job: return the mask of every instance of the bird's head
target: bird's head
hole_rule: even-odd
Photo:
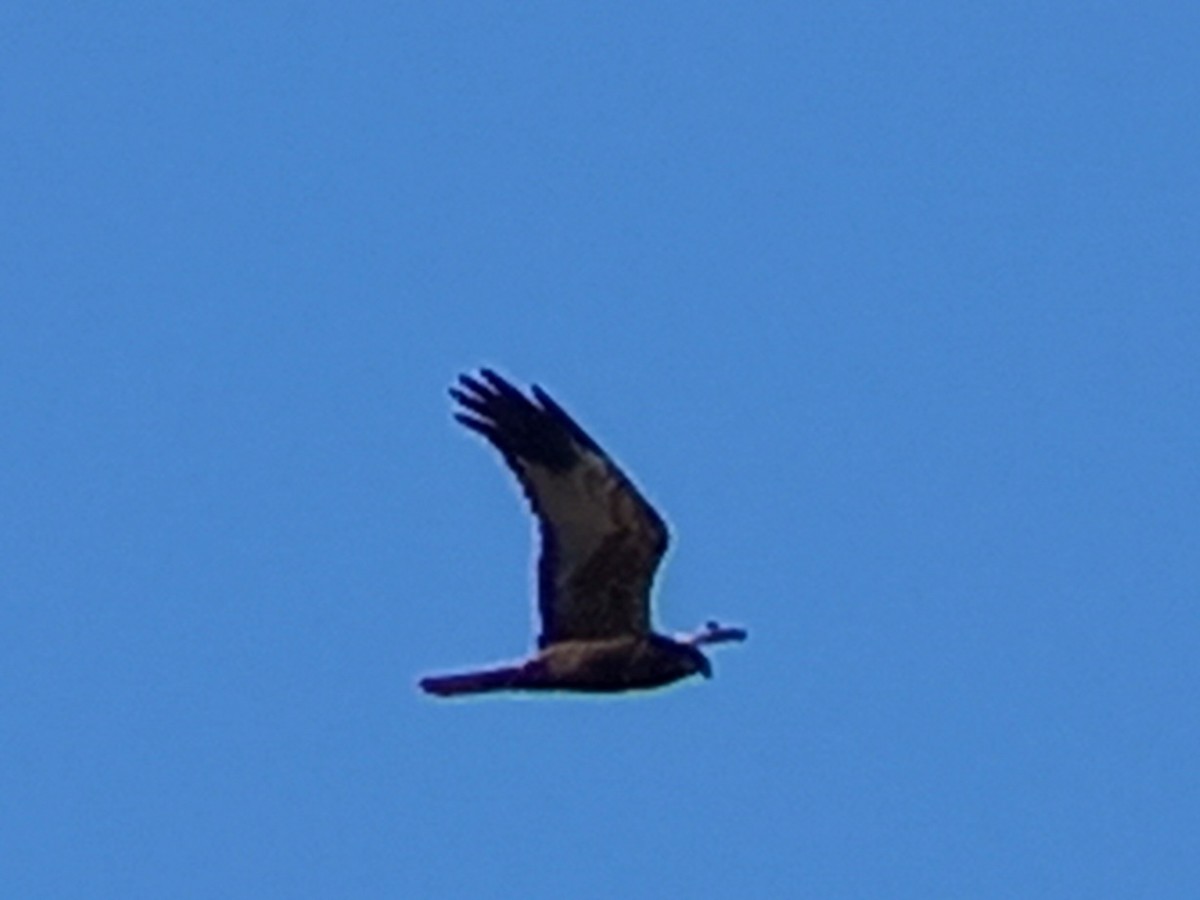
[[[652,672],[651,679],[655,684],[668,684],[698,674],[708,678],[712,677],[712,667],[708,658],[697,648],[691,644],[675,640],[659,634],[652,634],[649,641],[654,652],[646,658]]]
[[[677,644],[682,652],[682,660],[687,668],[689,674],[697,673],[709,680],[713,675],[711,662],[698,648],[689,644]]]

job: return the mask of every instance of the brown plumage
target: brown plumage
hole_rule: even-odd
[[[697,645],[745,638],[741,629],[723,629],[712,623],[697,636],[676,640],[651,631],[650,596],[653,576],[668,545],[668,529],[660,516],[591,437],[546,393],[534,385],[531,399],[493,371],[484,368],[478,378],[464,374],[450,393],[462,409],[454,417],[494,445],[517,477],[540,525],[541,551],[538,566],[538,604],[542,626],[536,654],[524,662],[484,671],[423,678],[420,686],[433,695],[448,696],[506,690],[555,690],[613,692],[659,687],[698,673],[711,677],[711,665]]]

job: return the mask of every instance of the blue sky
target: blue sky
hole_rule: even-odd
[[[388,4],[40,4],[0,12],[0,378],[0,596],[0,863],[11,897],[824,897],[1193,897],[1200,886],[1200,666],[1200,466],[1199,14],[1188,4]],[[482,363],[550,389],[629,471],[675,529],[656,608],[665,630],[687,630],[712,617],[751,628],[750,643],[714,651],[717,678],[638,698],[432,701],[413,689],[419,674],[521,656],[531,634],[529,520],[495,454],[449,419],[448,383]]]

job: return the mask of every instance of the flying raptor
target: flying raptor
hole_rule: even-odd
[[[705,644],[745,640],[746,631],[711,622],[694,634],[672,638],[654,632],[651,625],[650,594],[654,574],[668,546],[666,523],[602,449],[546,392],[533,385],[530,398],[492,370],[483,369],[478,377],[463,374],[450,392],[461,408],[454,418],[487,439],[500,453],[517,478],[539,524],[541,541],[537,594],[541,625],[536,652],[524,661],[480,671],[425,677],[419,685],[431,695],[451,696],[500,691],[571,691],[605,693],[658,688],[696,674],[711,677],[711,663],[698,647]]]

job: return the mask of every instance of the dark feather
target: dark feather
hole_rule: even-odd
[[[532,400],[493,370],[483,369],[479,378],[463,375],[450,393],[463,409],[454,417],[494,445],[518,478],[539,522],[542,541],[539,563],[539,609],[542,620],[541,646],[567,640],[587,640],[650,633],[650,589],[655,571],[667,546],[667,529],[664,522],[593,438],[541,388],[532,388]]]

